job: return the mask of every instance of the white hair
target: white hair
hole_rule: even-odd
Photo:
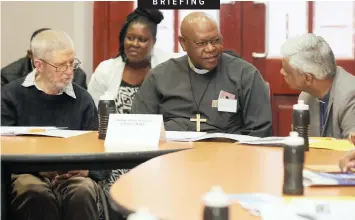
[[[293,38],[288,40],[282,45],[281,49],[281,53],[283,58],[287,59],[290,65],[294,68],[301,72],[306,72],[312,74],[315,78],[320,80],[324,79],[329,76],[333,76],[336,71],[336,66],[335,57],[332,50],[328,44],[321,36],[317,36],[309,33],[304,35]]]
[[[49,58],[50,55],[52,55],[52,52],[64,50],[74,50],[74,44],[70,37],[64,32],[60,31],[51,30],[47,30],[42,32],[35,36],[31,42],[31,50],[34,58],[41,59]]]

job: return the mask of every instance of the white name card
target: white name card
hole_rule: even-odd
[[[218,99],[218,111],[228,112],[235,113],[237,112],[237,100],[233,99]]]
[[[158,150],[159,144],[159,139],[165,139],[165,132],[162,115],[142,114],[110,114],[108,128],[104,145],[105,145],[105,152],[124,152],[145,151]]]

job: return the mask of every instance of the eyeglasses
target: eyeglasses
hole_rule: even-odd
[[[69,64],[65,64],[58,66],[56,66],[42,59],[38,59],[45,63],[55,68],[56,68],[56,72],[62,72],[62,73],[66,71],[70,67],[74,68],[72,69],[77,69],[81,63],[81,61],[76,58],[75,57],[73,62],[72,62],[68,65]]]
[[[212,46],[218,46],[222,44],[223,43],[223,39],[222,37],[218,37],[214,39],[206,41],[195,42],[183,36],[182,36],[183,38],[192,43],[198,48],[205,48],[210,42]]]

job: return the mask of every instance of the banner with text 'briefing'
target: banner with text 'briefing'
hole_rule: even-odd
[[[161,10],[168,9],[216,9],[220,9],[220,0],[138,0],[138,6],[139,8],[152,9],[163,9]]]

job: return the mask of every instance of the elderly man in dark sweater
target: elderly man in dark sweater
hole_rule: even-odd
[[[98,114],[93,100],[87,91],[76,84],[72,82],[74,69],[78,68],[79,61],[74,57],[74,46],[72,41],[66,33],[52,30],[40,32],[32,41],[31,46],[35,69],[25,77],[13,81],[2,87],[1,126],[50,126],[67,127],[72,130],[98,130]],[[75,219],[97,220],[99,215],[97,206],[98,194],[97,184],[94,180],[106,179],[109,174],[104,171],[75,170],[63,172],[41,172],[37,174],[13,174],[12,179],[12,209],[14,219],[30,219],[35,220],[40,219],[57,220],[64,219],[68,220]]]

